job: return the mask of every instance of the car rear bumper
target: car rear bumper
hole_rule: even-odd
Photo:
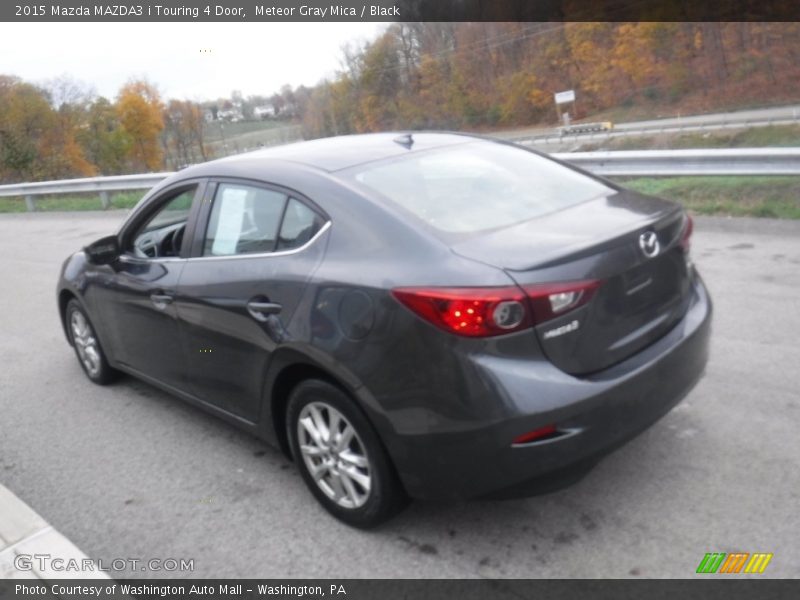
[[[548,492],[579,479],[602,457],[646,429],[674,407],[695,385],[703,374],[708,356],[712,307],[706,288],[697,276],[693,301],[685,317],[661,339],[623,362],[590,377],[574,378],[551,365],[527,370],[517,361],[494,356],[470,357],[486,382],[490,381],[499,394],[495,401],[503,405],[502,415],[488,423],[484,421],[449,423],[446,430],[440,427],[434,432],[409,435],[394,434],[389,447],[401,478],[411,496],[419,498],[463,498],[487,496],[517,496]],[[558,437],[525,445],[511,446],[516,436],[554,423],[562,434]]]

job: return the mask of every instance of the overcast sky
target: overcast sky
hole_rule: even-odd
[[[10,74],[37,83],[65,74],[89,84],[101,95],[112,98],[127,80],[144,76],[156,84],[165,98],[203,100],[229,96],[232,90],[239,90],[246,96],[256,94],[270,95],[284,85],[313,85],[323,78],[332,75],[340,66],[341,46],[348,42],[372,39],[387,25],[376,23],[38,23],[0,23],[0,74]]]

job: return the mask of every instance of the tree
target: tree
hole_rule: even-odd
[[[137,81],[133,80],[123,86],[117,97],[116,110],[122,128],[129,137],[131,142],[127,158],[128,169],[134,172],[144,170],[155,171],[163,168],[163,154],[159,143],[160,135],[164,127],[162,114],[163,108],[159,93],[155,86],[144,80]]]
[[[389,31],[371,44],[366,46],[359,61],[360,73],[358,77],[348,80],[359,84],[350,86],[357,91],[356,99],[360,109],[353,120],[358,131],[375,131],[392,127],[395,122],[398,107],[397,102],[400,89],[400,53],[394,37]]]
[[[118,174],[124,171],[126,167],[127,158],[130,154],[133,141],[130,135],[123,129],[115,107],[107,98],[99,97],[87,108],[86,124],[78,133],[77,138],[83,149],[88,160],[95,165],[100,173],[104,175]]]
[[[164,132],[166,153],[172,158],[172,166],[177,168],[200,161],[208,160],[204,137],[205,131],[205,122],[204,111],[198,104],[188,101],[170,100],[164,111],[163,119],[165,127]]]
[[[56,115],[56,127],[52,133],[58,139],[63,157],[68,165],[63,171],[68,173],[93,174],[97,172],[96,164],[86,154],[86,150],[80,143],[81,132],[88,126],[88,117],[90,108],[96,95],[94,89],[87,85],[66,75],[45,82],[45,89]]]
[[[58,113],[53,109],[46,91],[36,86],[23,82],[18,77],[0,76],[0,179],[7,182],[20,181],[32,181],[90,175],[95,172],[94,166],[85,159],[82,148],[76,142],[74,127],[65,125]]]

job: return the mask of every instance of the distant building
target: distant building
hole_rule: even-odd
[[[218,111],[217,115],[217,119],[223,121],[234,122],[238,122],[244,119],[242,112],[239,109],[233,108],[231,109],[226,109]]]
[[[261,119],[265,119],[277,116],[277,111],[275,107],[269,103],[265,105],[259,106],[254,109],[254,116]]]

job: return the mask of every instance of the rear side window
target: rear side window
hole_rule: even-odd
[[[310,241],[323,225],[323,220],[319,215],[304,204],[291,197],[286,209],[278,240],[277,250],[286,250],[298,248]]]
[[[203,256],[226,256],[257,253],[266,253],[297,248],[309,241],[322,227],[324,220],[314,211],[301,202],[280,192],[254,186],[224,183],[220,184],[216,192],[207,229]]]
[[[369,165],[356,171],[352,177],[358,182],[401,206],[436,229],[451,233],[468,233],[509,226],[614,192],[601,182],[531,152],[501,144],[478,142],[415,154],[391,162]]]

